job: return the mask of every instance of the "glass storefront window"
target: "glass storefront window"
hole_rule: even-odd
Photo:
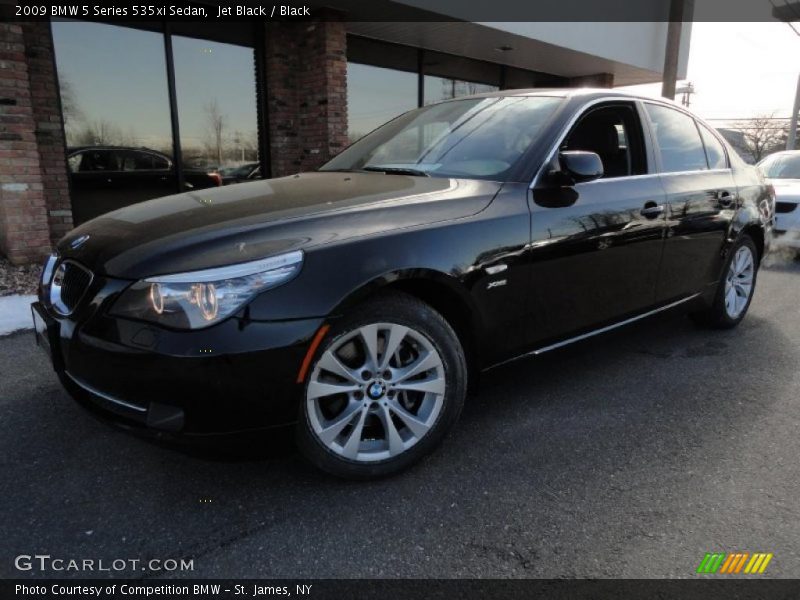
[[[260,178],[254,63],[254,50],[249,47],[179,36],[172,37],[181,149],[186,187],[190,189],[204,184],[204,173],[219,174],[223,184],[237,183],[251,179]]]
[[[176,188],[172,154],[172,140],[163,36],[159,33],[104,24],[75,21],[53,21],[52,27],[68,149],[67,160],[70,176],[73,217],[76,224],[122,206],[174,192]],[[134,151],[146,151],[149,169],[126,170],[122,155]]]
[[[499,86],[461,80],[438,77],[426,75],[424,79],[424,96],[426,105],[444,100],[475,94],[490,92],[499,90]]]
[[[393,118],[407,111],[417,107],[417,74],[350,62],[348,66],[347,77],[348,103],[348,138],[351,143]]]
[[[495,91],[499,90],[501,75],[501,67],[497,64],[484,62],[456,56],[434,52],[425,52],[424,59],[424,103],[428,104],[444,100],[468,95]]]

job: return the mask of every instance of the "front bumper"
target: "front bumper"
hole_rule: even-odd
[[[322,324],[322,319],[262,322],[250,321],[240,315],[203,330],[173,331],[140,322],[108,316],[108,308],[128,282],[97,279],[88,295],[92,300],[69,317],[58,316],[44,301],[33,305],[47,329],[38,339],[48,338],[54,368],[66,390],[80,403],[101,416],[131,427],[182,435],[225,434],[287,424],[295,421],[301,390],[296,378],[311,339]]]

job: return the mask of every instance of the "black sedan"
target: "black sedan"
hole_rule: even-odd
[[[320,468],[341,476],[362,478],[398,472],[431,451],[458,419],[469,386],[481,371],[511,360],[542,353],[668,309],[682,308],[706,326],[733,327],[746,316],[761,259],[769,243],[774,198],[758,171],[743,163],[715,131],[678,105],[606,90],[532,90],[501,92],[447,101],[405,113],[357,142],[315,172],[177,195],[128,207],[86,223],[66,236],[46,265],[34,314],[39,342],[48,349],[63,385],[81,404],[130,427],[186,438],[293,424],[301,451]]]

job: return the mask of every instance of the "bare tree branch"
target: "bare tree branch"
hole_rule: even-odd
[[[751,155],[754,162],[758,162],[767,155],[780,149],[785,143],[787,132],[784,126],[776,126],[774,112],[766,115],[760,115],[748,120],[737,122],[731,129],[740,133],[745,147],[743,149]]]

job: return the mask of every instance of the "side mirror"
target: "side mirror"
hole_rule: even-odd
[[[561,151],[558,156],[561,169],[561,175],[565,179],[571,180],[568,185],[586,182],[598,179],[602,177],[604,173],[604,168],[600,156],[593,152],[577,150]]]
[[[558,165],[553,164],[553,169],[547,173],[546,185],[538,186],[533,193],[533,200],[541,206],[548,208],[562,208],[572,206],[577,200],[579,195],[573,186],[578,183],[587,182],[601,178],[604,173],[602,161],[598,154],[591,151],[561,151],[558,156]]]

